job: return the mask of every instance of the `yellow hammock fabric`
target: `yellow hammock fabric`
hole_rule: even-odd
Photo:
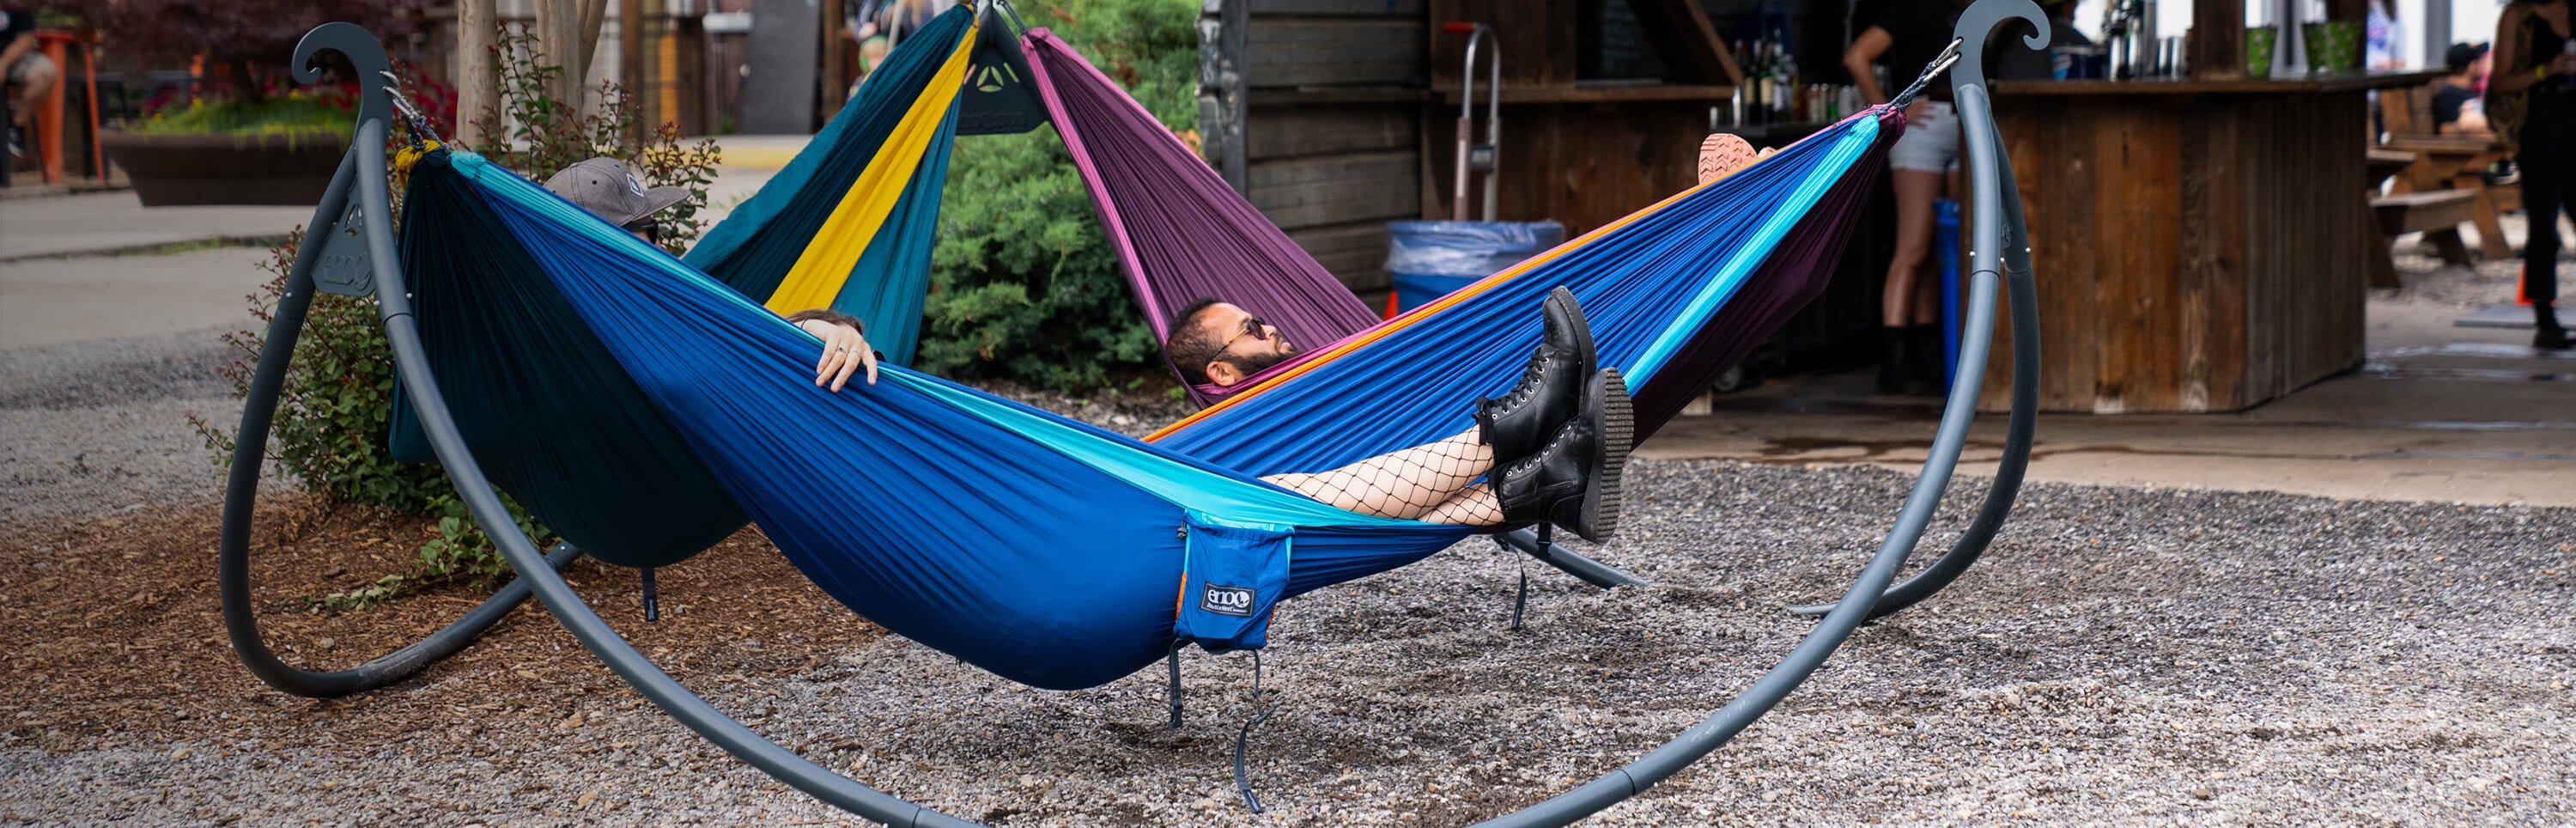
[[[899,201],[962,87],[976,37],[962,37],[925,92],[915,99],[899,125],[833,211],[765,304],[768,309],[783,314],[805,309],[831,306],[860,258]]]

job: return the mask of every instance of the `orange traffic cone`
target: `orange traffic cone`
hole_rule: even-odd
[[[2528,265],[2524,264],[2518,273],[2517,284],[2514,293],[2515,304],[2522,306],[2530,306],[2532,302],[2527,290]]]

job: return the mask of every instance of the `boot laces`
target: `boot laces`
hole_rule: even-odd
[[[1507,410],[1514,410],[1531,400],[1545,384],[1547,374],[1548,352],[1545,347],[1534,349],[1526,364],[1522,380],[1504,400],[1501,407]]]

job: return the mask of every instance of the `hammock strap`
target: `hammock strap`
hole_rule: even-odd
[[[1253,716],[1240,728],[1234,754],[1234,777],[1239,792],[1253,813],[1258,814],[1265,810],[1251,788],[1246,758],[1248,738],[1254,728],[1264,723],[1274,705],[1264,705],[1261,701],[1262,660],[1260,650],[1253,650],[1254,678],[1252,692]]]

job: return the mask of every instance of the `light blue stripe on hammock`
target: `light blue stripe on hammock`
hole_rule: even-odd
[[[1675,352],[1697,334],[1714,312],[1743,285],[1790,231],[1875,143],[1880,127],[1876,118],[1862,118],[1848,131],[1837,137],[1832,153],[1788,196],[1786,208],[1774,208],[1749,242],[1735,247],[1719,276],[1704,287],[1644,351],[1625,378],[1631,386],[1644,384],[1669,361]]]
[[[1338,509],[1257,479],[1217,473],[1177,460],[1141,442],[1108,436],[980,394],[948,382],[897,367],[884,366],[879,378],[940,400],[967,415],[1040,442],[1056,452],[1178,506],[1236,521],[1315,526],[1370,527],[1425,527],[1431,524],[1365,515]],[[453,167],[488,193],[506,200],[510,206],[549,220],[650,264],[663,274],[720,297],[746,312],[821,345],[818,340],[755,302],[627,231],[611,226],[540,187],[474,153],[458,151],[451,154]],[[843,393],[866,393],[863,385]]]

